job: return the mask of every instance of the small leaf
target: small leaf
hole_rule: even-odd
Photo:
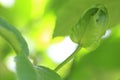
[[[15,58],[16,64],[16,68],[17,76],[19,80],[38,80],[37,75],[37,73],[31,62],[30,62],[26,56],[18,55],[20,56],[16,56]]]
[[[75,26],[73,27],[72,32],[70,36],[73,42],[75,42],[79,44],[80,45],[82,45],[82,47],[89,48],[89,49],[96,48],[98,46],[101,39],[101,38],[108,28],[107,24],[108,22],[108,15],[107,10],[103,5],[97,4],[99,5],[96,5],[86,11]]]
[[[48,68],[40,66],[35,66],[36,69],[38,73],[39,79],[40,80],[62,80],[59,75],[52,70]]]

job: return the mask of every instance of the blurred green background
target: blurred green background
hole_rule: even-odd
[[[80,52],[75,58],[74,62],[69,63],[62,68],[58,73],[65,80],[120,80],[120,50],[119,52],[120,46],[120,0],[113,0],[115,1],[109,0],[0,0],[0,17],[4,18],[6,20],[20,31],[26,40],[28,44],[30,52],[29,56],[32,63],[36,65],[40,65],[48,67],[52,69],[53,69],[68,56],[73,52],[76,46],[76,44],[71,42],[69,38],[70,31],[73,25],[79,20],[82,13],[87,9],[93,5],[98,4],[103,4],[108,9],[109,19],[109,25],[108,23],[109,29],[101,42],[101,45],[94,51],[90,52],[83,49]],[[15,64],[14,61],[15,54],[11,47],[9,46],[7,42],[0,37],[0,80],[16,80]]]

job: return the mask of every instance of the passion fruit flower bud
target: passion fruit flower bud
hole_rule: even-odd
[[[77,24],[74,26],[73,25],[72,31],[70,37],[72,41],[80,45],[85,48],[90,49],[94,49],[99,45],[101,38],[104,34],[108,28],[107,23],[108,25],[108,13],[106,8],[104,8],[106,7],[100,4],[98,4],[96,5],[91,8],[90,8],[86,11],[84,13],[81,17]]]

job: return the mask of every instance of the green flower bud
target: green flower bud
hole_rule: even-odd
[[[97,5],[96,5],[91,8],[90,8],[86,11],[84,13],[81,17],[77,24],[74,26],[73,26],[71,35],[70,36],[71,40],[76,43],[80,45],[85,48],[90,49],[94,49],[99,45],[101,38],[104,34],[108,28],[107,23],[108,25],[108,13],[106,8],[105,7],[105,6],[99,4]]]

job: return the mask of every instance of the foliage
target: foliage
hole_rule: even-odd
[[[119,56],[120,58],[119,52],[120,42],[120,29],[119,25],[120,21],[119,14],[120,14],[119,5],[120,0],[109,1],[111,0],[90,0],[92,1],[86,0],[10,0],[14,2],[11,6],[7,6],[2,0],[0,2],[0,11],[1,9],[0,17],[1,15],[0,22],[0,36],[1,34],[0,41],[0,80],[17,80],[15,79],[22,80],[62,80],[62,78],[65,80],[120,80],[120,67],[119,60],[120,62]],[[65,62],[61,63],[58,69],[58,72],[54,70],[57,65],[49,56],[47,52],[48,48],[52,45],[61,41],[58,37],[62,37],[62,41],[67,35],[71,37],[72,41],[78,43],[78,47],[81,47],[77,50],[72,53],[76,53],[67,58]],[[91,6],[95,6],[97,4],[101,4],[105,7],[108,12],[102,12],[102,18],[98,10],[94,12],[94,8]],[[16,67],[15,71],[9,69],[11,64],[8,64],[9,58],[15,56],[14,60],[15,64],[16,62]],[[88,49],[87,51],[86,47],[88,47],[95,43],[98,44],[100,40],[101,42],[99,46],[95,45],[94,48],[96,49],[91,51]],[[100,18],[100,23],[96,24],[97,23],[93,21],[97,19],[95,18]],[[89,14],[92,13],[91,9],[96,17],[89,17]],[[68,62],[73,58],[75,59],[71,62],[71,66]],[[109,33],[104,36],[105,31]],[[14,55],[13,49],[15,51],[16,55]],[[77,30],[77,26],[80,26]],[[86,33],[82,33],[83,30]],[[57,36],[58,40],[55,40]],[[72,35],[70,34],[73,30]],[[82,43],[83,45],[79,44]],[[3,0],[6,1],[8,0]]]

